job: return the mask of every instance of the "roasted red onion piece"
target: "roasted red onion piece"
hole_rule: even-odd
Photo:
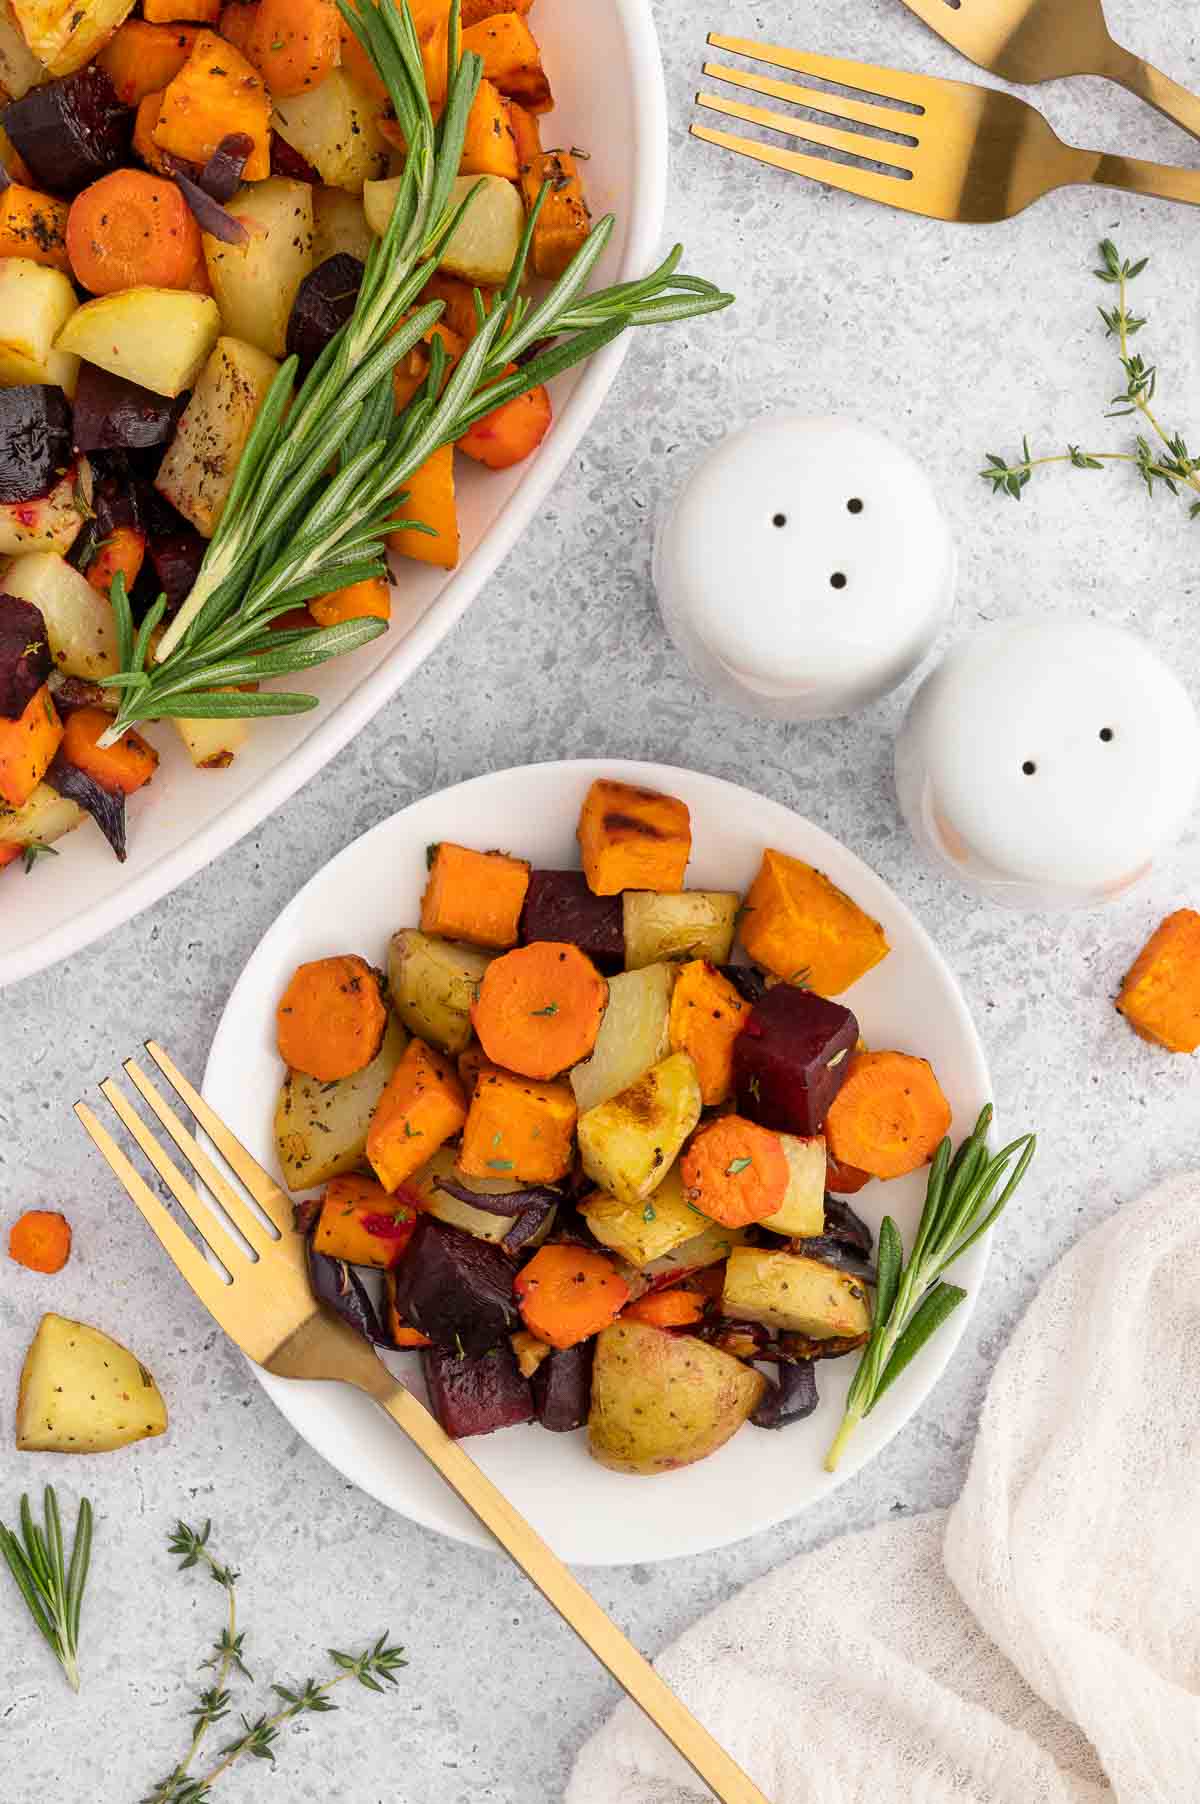
[[[750,1418],[755,1426],[767,1429],[778,1429],[814,1414],[819,1402],[814,1365],[810,1360],[779,1366],[777,1382],[769,1384],[760,1403]]]
[[[173,177],[202,231],[222,243],[242,245],[249,241],[249,234],[246,227],[189,175],[173,168]]]
[[[123,791],[109,791],[87,773],[65,759],[60,749],[46,772],[44,781],[62,796],[73,801],[94,819],[108,841],[119,863],[126,860],[126,831],[125,796]]]
[[[555,1349],[541,1363],[533,1375],[532,1388],[536,1418],[543,1427],[554,1432],[568,1432],[585,1425],[590,1410],[592,1369],[595,1346],[593,1339],[565,1349]]]
[[[382,1327],[378,1313],[360,1278],[348,1263],[316,1252],[310,1244],[307,1250],[310,1281],[315,1296],[330,1307],[353,1329],[373,1344],[387,1346],[391,1344]]]
[[[500,1243],[506,1253],[515,1254],[531,1240],[542,1228],[556,1207],[555,1202],[547,1198],[532,1205],[522,1213]]]
[[[213,154],[196,177],[197,184],[216,201],[223,204],[230,200],[241,184],[244,167],[254,148],[252,137],[245,133],[231,133],[222,138]]]
[[[364,263],[347,253],[338,253],[323,262],[301,282],[288,322],[286,344],[288,354],[298,356],[301,376],[307,373],[320,354],[353,313],[364,274]]]
[[[850,1247],[857,1249],[867,1258],[873,1250],[874,1236],[869,1226],[844,1199],[827,1193],[824,1200],[825,1221],[824,1226],[824,1235],[837,1240]]]
[[[480,1192],[458,1181],[436,1178],[435,1187],[463,1202],[491,1214],[507,1217],[519,1217],[532,1206],[540,1205],[555,1206],[562,1200],[561,1193],[550,1186],[533,1186],[504,1193]]]

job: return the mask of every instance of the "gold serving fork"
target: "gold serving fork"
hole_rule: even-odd
[[[389,1414],[723,1804],[768,1804],[765,1796],[685,1707],[539,1536],[425,1408],[388,1370],[370,1345],[314,1299],[308,1279],[304,1238],[295,1230],[291,1200],[202,1099],[161,1046],[151,1040],[145,1050],[262,1213],[261,1217],[223,1175],[149,1077],[133,1059],[123,1065],[128,1079],[235,1230],[232,1236],[164,1149],[114,1078],[100,1085],[101,1092],[227,1275],[223,1275],[187,1236],[86,1102],[76,1103],[75,1114],[192,1290],[247,1357],[277,1375],[295,1379],[340,1380],[366,1393]]]
[[[691,126],[693,135],[758,161],[933,219],[988,224],[1013,217],[1047,193],[1072,184],[1094,184],[1200,205],[1200,172],[1067,146],[1039,113],[1020,98],[995,90],[711,33],[706,41],[716,48],[855,92],[855,98],[741,69],[706,62],[704,74],[752,93],[793,104],[819,116],[816,120],[706,92],[697,94],[697,105],[807,143],[812,151],[793,150],[699,124]],[[818,147],[861,160],[853,165],[820,155]]]
[[[1122,85],[1189,132],[1200,138],[1200,98],[1115,42],[1108,31],[1101,0],[903,0],[905,4],[935,32],[978,65],[1015,84],[1032,84],[1079,74],[1099,75]]]

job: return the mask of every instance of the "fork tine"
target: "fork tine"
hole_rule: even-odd
[[[233,1225],[261,1256],[277,1251],[282,1236],[265,1228],[261,1220],[227,1181],[136,1062],[131,1059],[124,1062],[124,1070],[163,1127],[224,1211]]]
[[[293,1227],[292,1201],[265,1169],[259,1164],[203,1099],[157,1042],[146,1041],[147,1052],[254,1199],[285,1236]]]
[[[187,1283],[220,1323],[226,1299],[231,1288],[184,1233],[89,1107],[80,1101],[73,1106],[75,1115]]]
[[[753,72],[708,62],[703,65],[703,73],[707,76],[844,120],[850,120],[886,131],[908,136],[916,142],[912,128],[918,124],[918,116],[889,106],[882,106],[833,95]]]
[[[912,149],[895,145],[869,135],[845,131],[719,96],[702,93],[696,95],[696,104],[735,118],[799,139],[818,144],[908,172]]]
[[[926,78],[875,65],[788,49],[751,40],[710,33],[705,41],[713,47],[875,96],[884,101],[902,101],[924,110],[929,88]]]
[[[779,169],[809,177],[819,182],[911,212],[921,212],[908,196],[913,184],[859,167],[840,164],[819,156],[806,154],[692,123],[691,134],[703,140]]]

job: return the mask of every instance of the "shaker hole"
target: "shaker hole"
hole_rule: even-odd
[[[1037,770],[1037,766],[1035,762],[1031,760],[1026,760],[1022,766],[1023,773],[1028,776],[1033,776]]]
[[[845,589],[848,580],[845,574],[841,572],[836,572],[831,575],[830,582],[832,587],[837,590]]]
[[[847,501],[847,510],[853,515],[861,514],[864,510],[864,502],[859,498],[855,497]]]
[[[1100,730],[1099,737],[1103,743],[1110,743],[1114,740],[1115,736],[1114,730],[1109,727],[1105,727]]]
[[[777,528],[784,528],[787,524],[787,516],[780,512],[773,516],[772,524]]]

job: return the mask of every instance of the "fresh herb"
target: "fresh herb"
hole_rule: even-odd
[[[726,1169],[725,1176],[736,1176],[752,1166],[753,1160],[749,1157],[740,1157],[734,1159]]]
[[[210,1728],[230,1715],[232,1696],[228,1681],[236,1674],[249,1681],[252,1676],[243,1662],[244,1631],[237,1629],[236,1584],[240,1574],[217,1561],[208,1549],[211,1522],[198,1531],[180,1521],[168,1539],[169,1552],[180,1557],[181,1570],[203,1563],[211,1577],[228,1595],[228,1617],[210,1657],[201,1662],[201,1671],[215,1669],[215,1680],[200,1691],[190,1715],[193,1720],[192,1738],[183,1760],[145,1796],[141,1804],[205,1804],[217,1779],[244,1756],[275,1762],[274,1745],[283,1725],[302,1714],[326,1713],[337,1708],[328,1695],[338,1686],[353,1678],[370,1690],[382,1693],[385,1683],[396,1684],[395,1671],[406,1664],[402,1649],[388,1646],[386,1633],[361,1654],[351,1655],[329,1648],[328,1655],[338,1672],[320,1683],[310,1677],[296,1689],[275,1682],[270,1688],[283,1706],[253,1719],[241,1714],[241,1733],[220,1748],[214,1764],[200,1776],[191,1772]]]
[[[500,1172],[511,1172],[514,1168],[513,1161],[501,1159],[490,1159],[486,1162],[489,1168]]]
[[[56,847],[40,842],[31,842],[23,850],[23,864],[26,874],[30,873],[40,858],[59,855]]]
[[[82,1599],[88,1575],[93,1531],[93,1511],[87,1498],[80,1503],[70,1559],[67,1563],[57,1498],[53,1486],[46,1485],[43,1500],[44,1527],[36,1525],[27,1495],[20,1502],[20,1536],[0,1524],[0,1549],[36,1625],[61,1665],[73,1690],[79,1691],[78,1639]]]
[[[1022,459],[1011,462],[995,453],[987,453],[987,467],[979,473],[995,492],[1019,501],[1035,470],[1054,464],[1068,464],[1078,470],[1099,471],[1108,463],[1122,462],[1134,465],[1151,496],[1160,482],[1177,498],[1183,489],[1200,498],[1200,457],[1192,457],[1182,434],[1167,432],[1152,406],[1157,391],[1158,370],[1130,349],[1130,341],[1147,322],[1129,311],[1128,286],[1146,270],[1149,260],[1123,261],[1113,241],[1105,239],[1099,247],[1104,266],[1093,272],[1101,282],[1118,288],[1117,305],[1098,309],[1108,337],[1117,339],[1126,385],[1122,393],[1112,398],[1109,418],[1139,417],[1148,430],[1137,434],[1132,451],[1084,451],[1077,445],[1068,445],[1064,452],[1033,458],[1027,437],[1022,440]],[[1190,500],[1190,518],[1200,517],[1200,499]]]
[[[811,975],[811,967],[802,967],[790,976],[788,980],[789,985],[803,989],[807,989]]]
[[[404,1126],[404,1134],[406,1138],[421,1137],[423,1136],[424,1131],[413,1128],[410,1122],[406,1118]]]
[[[259,411],[219,522],[187,601],[159,638],[167,603],[161,594],[136,628],[122,576],[111,585],[121,671],[101,682],[120,691],[120,709],[99,743],[109,747],[135,722],[171,716],[222,718],[297,713],[318,705],[311,693],[268,691],[247,693],[237,686],[303,671],[363,645],[387,629],[383,620],[362,618],[323,629],[271,630],[278,616],[322,593],[386,574],[384,543],[413,474],[431,454],[496,409],[589,357],[632,326],[666,323],[725,308],[733,298],[706,281],[677,273],[681,246],[646,278],[585,295],[584,284],[613,234],[612,215],[598,221],[554,289],[536,301],[518,292],[544,191],[530,212],[509,278],[449,379],[443,346],[434,338],[426,380],[402,412],[393,410],[391,371],[427,334],[443,309],[440,301],[413,306],[470,201],[451,206],[467,120],[484,67],[475,53],[459,54],[459,7],[450,10],[449,89],[439,124],[432,116],[417,33],[408,6],[355,8],[338,0],[344,17],[383,81],[409,149],[388,228],[371,249],[354,313],[321,354],[293,398],[297,361],[284,361]]]
[[[827,1471],[834,1471],[853,1431],[963,1299],[967,1292],[942,1280],[940,1275],[992,1227],[1021,1182],[1036,1151],[1036,1137],[1028,1133],[991,1156],[986,1145],[993,1112],[990,1104],[982,1111],[972,1134],[953,1155],[949,1137],[943,1139],[934,1158],[916,1239],[906,1265],[900,1235],[891,1217],[884,1217],[878,1240],[876,1293],[871,1333],[850,1388],[843,1420],[825,1461]],[[1000,1197],[992,1201],[999,1182],[1008,1175]]]
[[[530,1012],[534,1017],[552,1017],[558,1014],[558,1003],[552,1002],[544,1007]]]
[[[842,1048],[832,1057],[827,1062],[827,1069],[831,1070],[837,1067],[847,1056],[849,1048]]]
[[[647,1203],[643,1210],[643,1222],[650,1223],[657,1219],[654,1207],[651,1203]]]

